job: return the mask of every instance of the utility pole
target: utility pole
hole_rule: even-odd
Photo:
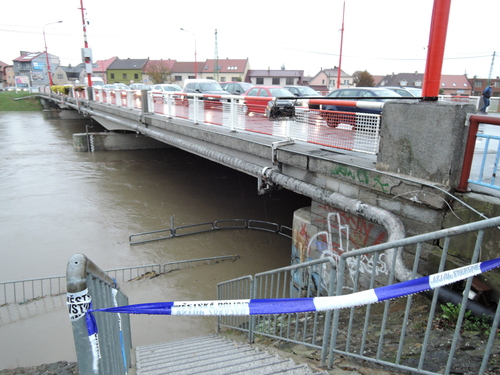
[[[488,79],[486,87],[488,87],[491,82],[492,73],[494,65],[495,55],[496,57],[496,51],[494,51],[492,57],[492,61],[490,67],[489,76],[488,74]]]
[[[83,53],[86,69],[87,75],[88,87],[92,87],[92,78],[91,80],[92,66],[91,53],[89,48],[88,47],[87,37],[86,30],[86,25],[84,9],[83,4],[83,0],[80,0],[82,19],[83,26],[84,42],[84,46]]]
[[[340,87],[341,71],[342,54],[343,42],[344,25],[345,7],[345,2],[344,0],[343,7],[343,13],[342,22],[341,35],[340,50],[339,59],[339,63],[337,79],[337,89],[341,88]]]
[[[214,69],[214,78],[218,83],[219,79],[219,75],[218,56],[218,48],[217,33],[217,29],[215,29],[215,54],[214,58],[215,62]]]

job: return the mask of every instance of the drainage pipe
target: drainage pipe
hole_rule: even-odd
[[[89,115],[103,118],[123,125],[135,131],[179,148],[202,156],[208,159],[237,170],[257,177],[261,176],[266,180],[300,194],[307,196],[316,201],[364,218],[381,225],[385,228],[388,234],[388,242],[394,241],[405,238],[405,231],[401,220],[395,215],[386,210],[364,203],[359,200],[349,198],[339,194],[283,174],[279,171],[244,161],[240,159],[182,139],[168,135],[161,131],[151,129],[141,124],[124,121],[108,115],[104,115],[90,109],[84,109]],[[402,253],[402,247],[395,249],[386,250],[389,269],[394,268],[396,278],[400,281],[406,281],[412,279],[412,272],[403,264]],[[397,251],[395,263],[393,266],[394,251]]]

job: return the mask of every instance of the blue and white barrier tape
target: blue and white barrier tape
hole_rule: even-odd
[[[354,293],[347,295],[323,297],[278,299],[255,299],[171,302],[140,304],[92,310],[88,312],[109,312],[135,314],[168,315],[217,315],[221,316],[293,313],[330,310],[364,305],[397,298],[450,284],[479,274],[500,266],[500,258],[495,259],[424,277],[391,285]]]
[[[87,325],[88,335],[93,355],[93,370],[97,375],[100,355],[97,326],[93,312],[108,312],[134,314],[167,315],[217,315],[222,316],[241,315],[276,314],[322,311],[359,306],[397,298],[444,286],[483,273],[500,266],[500,258],[491,260],[400,283],[347,295],[309,298],[279,299],[247,299],[219,301],[195,301],[152,303],[123,306],[107,308],[93,310],[90,296],[87,290],[77,293],[68,293],[67,301],[70,320],[75,321],[85,316]],[[121,321],[119,320],[120,330],[121,334]]]

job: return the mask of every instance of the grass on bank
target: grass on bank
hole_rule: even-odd
[[[25,92],[5,91],[7,92],[0,92],[0,111],[41,111],[43,108],[39,98],[35,96],[36,94]],[[18,100],[13,99],[32,96],[34,97]]]

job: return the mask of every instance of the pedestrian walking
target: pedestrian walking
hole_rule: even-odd
[[[482,94],[483,102],[483,107],[478,111],[481,113],[487,114],[486,109],[490,104],[490,98],[492,94],[492,89],[493,85],[492,83],[487,87],[485,88]]]

